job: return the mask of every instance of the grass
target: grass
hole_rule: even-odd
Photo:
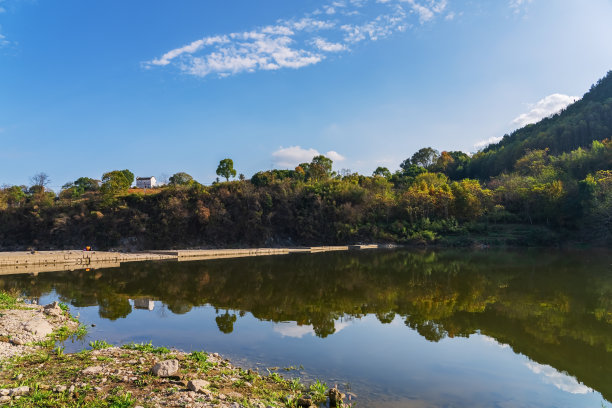
[[[173,401],[171,394],[183,395],[184,387],[177,387],[176,382],[154,376],[150,372],[151,365],[158,357],[179,359],[183,378],[204,378],[211,382],[209,389],[214,402],[219,402],[218,397],[233,390],[244,397],[229,397],[228,401],[240,401],[245,407],[255,407],[253,400],[275,407],[296,407],[296,397],[305,389],[299,379],[287,380],[274,371],[263,377],[256,372],[235,367],[226,361],[212,357],[202,350],[190,353],[172,352],[169,348],[153,346],[151,342],[125,344],[120,351],[104,340],[96,340],[89,343],[90,348],[74,354],[64,354],[64,347],[56,342],[65,340],[72,336],[86,335],[86,327],[81,325],[76,329],[71,329],[68,324],[58,328],[46,340],[36,344],[45,347],[33,353],[2,361],[0,365],[0,388],[30,387],[30,393],[10,402],[10,406],[27,408],[42,407],[93,408],[126,408],[141,405],[147,406],[152,394],[158,393],[162,400]],[[23,304],[15,295],[0,291],[0,310],[21,308]],[[314,395],[313,400],[325,401],[325,385],[318,381],[309,388]],[[105,373],[91,376],[82,373],[83,369],[104,362]],[[78,384],[74,392],[53,392],[57,385],[68,386]],[[106,379],[105,383],[100,381],[102,374]],[[69,316],[66,305],[62,309]]]
[[[198,372],[207,372],[214,365],[208,361],[208,354],[204,352],[200,351],[192,351],[188,356],[189,359],[193,361],[196,368]]]
[[[0,291],[0,310],[2,310],[13,309],[18,308],[17,296],[4,291]]]
[[[170,350],[165,347],[153,347],[151,340],[147,343],[134,343],[134,342],[126,344],[120,348],[130,350],[135,350],[147,353],[162,354],[169,354]]]

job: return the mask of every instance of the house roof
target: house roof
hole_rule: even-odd
[[[150,180],[154,178],[153,176],[149,177],[137,177],[136,180]]]

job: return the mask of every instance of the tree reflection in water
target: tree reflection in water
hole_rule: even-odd
[[[209,304],[219,310],[215,319],[220,332],[231,333],[238,318],[248,312],[260,320],[311,325],[316,335],[322,338],[335,334],[335,320],[373,314],[385,325],[400,316],[408,326],[430,341],[438,341],[447,337],[465,337],[477,332],[487,335],[540,363],[569,373],[610,400],[612,395],[612,256],[606,253],[590,252],[498,251],[476,252],[448,251],[382,251],[366,253],[332,253],[176,263],[143,263],[127,264],[118,269],[48,273],[37,276],[18,275],[0,278],[0,288],[16,288],[31,297],[38,297],[55,290],[62,300],[79,307],[98,305],[100,317],[111,319],[125,318],[133,311],[129,299],[154,299],[162,302],[173,314],[185,314],[195,307]]]

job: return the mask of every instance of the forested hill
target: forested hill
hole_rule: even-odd
[[[610,137],[612,133],[612,70],[607,75],[601,79],[585,94],[583,98],[572,104],[562,111],[535,124],[528,125],[506,136],[498,143],[490,145],[474,156],[467,167],[465,176],[486,180],[503,172],[512,170],[514,165],[528,150],[543,149],[549,149],[549,154],[557,154],[569,152],[578,148],[590,146],[594,140],[600,141]]]

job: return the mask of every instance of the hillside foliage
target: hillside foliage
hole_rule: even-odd
[[[472,156],[458,151],[437,151],[429,146],[421,149],[402,162],[395,173],[381,166],[370,176],[345,171],[337,174],[329,157],[317,156],[291,170],[271,170],[258,172],[248,180],[242,176],[236,181],[217,182],[205,187],[183,171],[172,176],[168,185],[147,193],[129,189],[135,177],[129,170],[108,171],[99,182],[85,176],[66,184],[58,196],[39,182],[29,186],[4,186],[0,191],[0,249],[38,248],[69,248],[90,245],[100,248],[150,248],[213,246],[309,245],[369,242],[463,245],[472,244],[476,235],[485,245],[497,243],[555,245],[563,241],[584,242],[608,245],[612,240],[612,72],[593,86],[583,98],[560,113],[517,131]],[[227,180],[236,175],[231,158],[220,162],[221,175]]]

